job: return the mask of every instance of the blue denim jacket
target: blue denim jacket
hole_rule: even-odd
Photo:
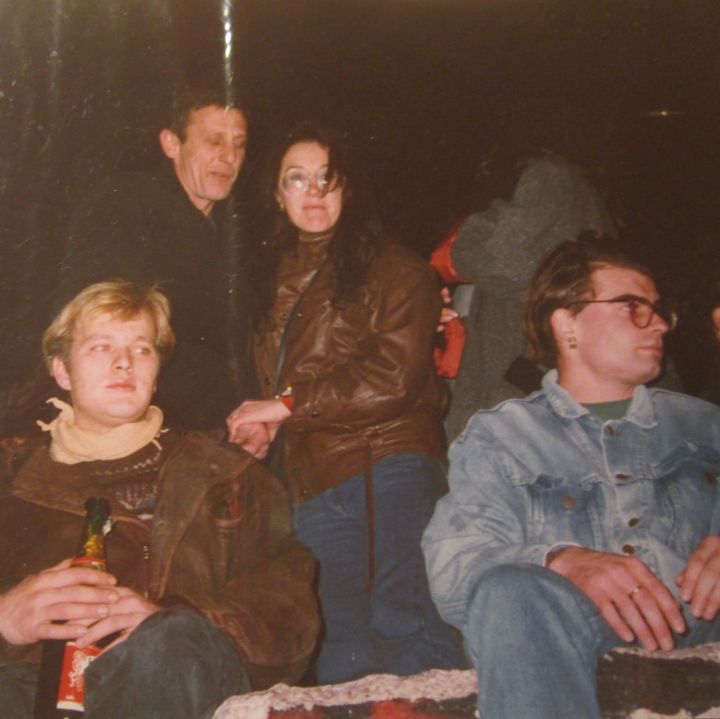
[[[583,407],[558,385],[555,369],[543,379],[543,389],[522,400],[508,400],[492,410],[477,412],[450,450],[450,493],[438,503],[423,540],[432,594],[445,621],[462,628],[465,611],[479,575],[495,565],[514,563],[544,564],[547,554],[560,546],[575,545],[638,557],[676,593],[675,579],[702,538],[720,531],[718,479],[720,472],[720,407],[671,391],[637,387],[625,418],[604,422]]]

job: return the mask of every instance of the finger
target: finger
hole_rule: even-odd
[[[619,637],[626,642],[631,642],[635,639],[635,635],[618,611],[613,603],[607,602],[600,608],[602,616]]]
[[[88,630],[87,626],[80,624],[67,622],[62,624],[52,623],[42,624],[38,626],[38,636],[44,639],[57,640],[65,640],[76,639],[86,634]]]
[[[705,558],[701,552],[695,552],[691,557],[683,573],[683,578],[681,586],[681,596],[684,602],[692,602],[696,591],[698,581],[703,570],[705,562]]]
[[[714,574],[718,574],[717,563],[720,558],[720,537],[714,536],[710,536],[704,538],[692,555],[685,570],[681,590],[681,595],[684,601],[689,602],[694,600],[700,578],[708,571],[708,565],[714,565]]]
[[[47,589],[37,593],[39,607],[40,606],[57,613],[58,607],[64,611],[72,611],[72,605],[82,606],[87,605],[106,605],[116,603],[121,596],[116,587],[96,587],[80,584]],[[74,618],[62,616],[58,618]]]
[[[713,594],[716,590],[720,579],[717,561],[713,560],[706,564],[701,574],[695,584],[692,595],[691,612],[697,618],[705,618],[705,614],[709,607],[708,605]]]
[[[641,617],[638,621],[632,620],[631,625],[638,638],[646,649],[654,650],[658,648],[665,650],[671,650],[674,644],[671,627],[662,609],[651,592],[644,588],[640,588],[629,600]]]
[[[58,569],[46,570],[37,575],[35,579],[35,585],[37,589],[60,588],[71,585],[86,585],[90,586],[115,585],[117,581],[113,575],[107,572],[101,572],[93,569],[80,567],[71,567],[69,566]]]
[[[720,583],[716,583],[706,602],[702,612],[700,616],[707,621],[713,621],[720,610]]]
[[[117,632],[129,634],[143,621],[155,612],[147,609],[143,609],[135,612],[128,612],[111,615],[93,625],[82,637],[78,639],[78,646],[87,646],[97,642],[104,638]]]

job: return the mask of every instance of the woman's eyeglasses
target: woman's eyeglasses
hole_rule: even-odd
[[[300,169],[290,169],[282,176],[280,184],[283,190],[290,194],[305,194],[314,185],[321,194],[325,194],[333,191],[344,184],[343,178],[335,172],[330,170],[328,167],[322,167],[313,174]]]

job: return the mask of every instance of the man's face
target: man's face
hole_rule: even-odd
[[[54,358],[52,365],[53,375],[60,386],[70,392],[77,426],[98,433],[105,433],[118,426],[141,419],[145,416],[153,395],[160,364],[156,346],[156,329],[150,317],[144,312],[135,318],[124,321],[107,314],[79,318],[74,331],[69,362],[67,366],[60,358]]]
[[[560,334],[557,338],[561,351],[559,367],[561,384],[569,389],[579,401],[611,401],[629,398],[636,386],[646,383],[656,378],[661,370],[663,354],[663,336],[668,330],[668,324],[655,313],[647,327],[639,329],[632,321],[630,307],[626,302],[586,304],[574,317],[567,318],[566,336]],[[631,269],[605,266],[592,272],[593,300],[605,300],[630,295],[645,299],[654,304],[658,302],[659,296],[654,283],[648,276]],[[571,333],[576,338],[577,348],[567,348],[567,338]]]
[[[191,111],[188,122],[185,141],[181,142],[177,135],[166,128],[160,134],[161,145],[166,155],[171,158],[176,174],[192,203],[206,215],[210,213],[215,202],[226,198],[239,174],[245,155],[247,136],[247,123],[241,110],[224,108],[212,105]]]

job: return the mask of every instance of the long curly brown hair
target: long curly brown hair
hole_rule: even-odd
[[[385,235],[379,217],[372,208],[367,184],[344,137],[337,132],[306,122],[293,127],[275,146],[269,155],[262,181],[261,211],[255,232],[262,239],[254,254],[254,314],[256,326],[262,327],[275,298],[278,267],[284,254],[296,250],[300,232],[279,209],[275,196],[282,159],[293,145],[307,142],[319,144],[328,151],[330,171],[344,180],[342,211],[328,248],[328,256],[333,268],[333,305],[340,306],[357,301],[371,265],[385,242]]]

